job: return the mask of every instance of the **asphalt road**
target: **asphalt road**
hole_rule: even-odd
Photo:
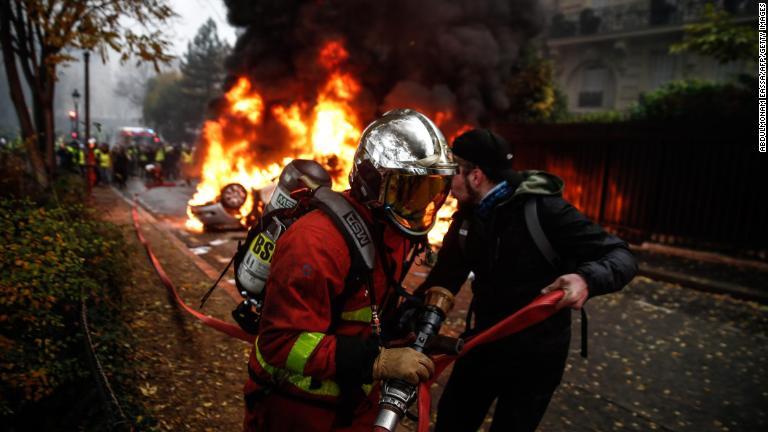
[[[741,431],[768,431],[768,377],[765,366],[768,362],[768,307],[756,303],[736,300],[726,296],[707,293],[642,277],[638,278],[620,293],[589,300],[589,358],[585,360],[578,356],[579,338],[578,314],[574,314],[572,350],[567,371],[539,430],[591,431],[596,430]],[[148,209],[193,252],[215,269],[223,269],[245,233],[236,231],[193,234],[184,230],[185,204],[194,191],[191,187],[160,188],[144,191],[139,182],[129,185],[128,194],[136,193],[143,206]],[[447,324],[447,332],[458,333],[463,328],[469,289],[464,289]],[[406,283],[413,286],[422,280],[428,268],[416,266]],[[439,396],[442,386],[435,386],[434,393]]]

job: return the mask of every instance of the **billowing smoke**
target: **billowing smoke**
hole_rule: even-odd
[[[309,1],[287,0],[225,0],[230,22],[244,29],[227,64],[230,75],[229,87],[239,75],[249,77],[258,85],[267,103],[287,103],[316,90],[322,72],[317,62],[317,54],[321,46],[329,40],[341,40],[349,51],[348,68],[362,83],[364,90],[356,106],[362,118],[371,119],[377,113],[396,107],[412,107],[433,115],[438,112],[450,112],[456,121],[480,123],[503,117],[510,104],[504,86],[513,70],[521,46],[541,31],[544,20],[542,0],[321,0]]]

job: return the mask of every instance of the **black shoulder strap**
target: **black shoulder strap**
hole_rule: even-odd
[[[539,199],[535,196],[528,199],[524,205],[524,213],[526,225],[531,236],[538,249],[553,268],[558,272],[562,272],[562,261],[559,255],[555,250],[544,232],[539,221],[537,205]],[[584,307],[580,308],[581,315],[581,356],[587,358],[587,344],[588,328],[586,311]]]
[[[375,241],[368,226],[363,219],[350,203],[339,193],[334,191],[327,187],[321,185],[314,193],[310,204],[327,214],[344,238],[350,252],[351,262],[350,270],[345,280],[345,286],[335,305],[328,331],[331,332],[337,325],[345,302],[363,285],[367,283],[372,287],[372,276],[376,252]],[[370,292],[372,303],[375,302],[373,292]]]
[[[536,246],[548,262],[556,271],[560,271],[562,266],[561,259],[551,244],[543,230],[539,221],[537,205],[539,198],[535,196],[528,199],[524,205],[524,215],[527,228]]]

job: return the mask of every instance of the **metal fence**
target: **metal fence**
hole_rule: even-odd
[[[765,185],[768,158],[757,152],[757,131],[754,125],[704,125],[578,124],[574,125],[535,125],[498,127],[498,131],[513,144],[517,169],[542,169],[560,176],[566,183],[565,197],[589,217],[619,232],[629,240],[635,242],[649,240],[663,243],[732,249],[751,254],[768,250],[768,204]]]

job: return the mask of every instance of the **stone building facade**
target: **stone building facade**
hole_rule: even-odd
[[[555,0],[546,38],[547,55],[554,61],[556,80],[568,98],[568,110],[575,113],[584,113],[607,110],[625,110],[638,100],[641,93],[652,90],[672,80],[695,78],[718,81],[732,80],[740,73],[749,71],[751,62],[737,62],[722,65],[713,59],[688,53],[670,54],[669,46],[683,38],[685,24],[702,21],[706,4],[713,4],[732,13],[737,22],[757,22],[757,2],[752,0]]]

